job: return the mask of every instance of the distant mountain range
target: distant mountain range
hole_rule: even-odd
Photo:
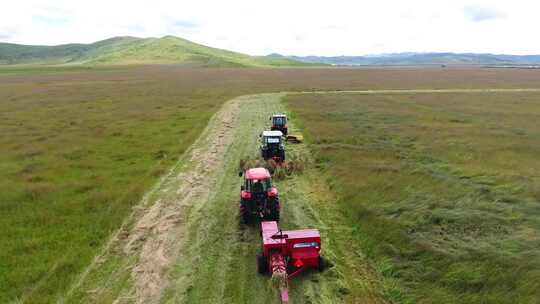
[[[508,55],[461,53],[399,53],[363,56],[285,56],[278,54],[271,54],[267,56],[254,56],[206,46],[173,36],[158,38],[116,37],[88,44],[68,44],[53,46],[24,45],[7,43],[0,43],[0,65],[112,65],[135,64],[177,64],[198,67],[264,67],[287,66],[330,65],[363,66],[368,65],[519,65],[535,65],[540,64],[540,55]]]
[[[396,53],[394,54],[387,54],[363,56],[334,56],[330,57],[318,56],[284,56],[277,54],[272,54],[267,57],[276,58],[286,58],[307,63],[338,65],[448,65],[471,65],[504,65],[533,64],[540,64],[540,55],[506,55],[488,54],[466,53]]]
[[[260,67],[283,66],[300,66],[308,64],[283,57],[261,56],[252,56],[225,50],[209,47],[180,38],[172,36],[167,36],[160,38],[115,37],[89,44],[69,44],[54,46],[41,46],[0,43],[0,65],[26,64],[31,65],[99,65],[132,64],[179,64],[187,66],[208,67]]]

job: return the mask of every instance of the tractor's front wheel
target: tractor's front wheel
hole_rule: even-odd
[[[261,146],[260,152],[261,150],[261,157],[265,160],[269,159],[268,158],[268,152],[265,148],[264,150]]]
[[[285,150],[280,150],[279,155],[282,162],[286,161],[285,160]]]
[[[268,273],[268,264],[267,260],[262,254],[258,254],[257,257],[257,265],[258,273],[263,275]]]

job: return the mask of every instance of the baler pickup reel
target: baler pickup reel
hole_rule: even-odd
[[[262,274],[271,274],[273,280],[279,289],[282,303],[289,303],[288,286],[288,281],[306,270],[314,268],[322,271],[325,266],[324,260],[320,255],[321,243],[320,232],[316,229],[308,229],[285,231],[280,230],[276,221],[263,221],[261,224],[262,248],[262,254],[258,256],[258,271]]]

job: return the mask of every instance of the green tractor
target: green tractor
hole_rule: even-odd
[[[262,158],[265,160],[273,159],[275,161],[279,163],[285,161],[285,148],[283,142],[283,135],[281,131],[264,131],[261,135],[261,144],[260,149]]]

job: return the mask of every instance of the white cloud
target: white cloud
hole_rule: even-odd
[[[143,37],[175,35],[208,45],[258,55],[272,52],[303,55],[355,55],[409,51],[439,51],[513,53],[517,54],[540,53],[540,42],[530,38],[530,33],[540,26],[540,19],[536,15],[540,8],[538,1],[516,0],[512,1],[494,0],[467,1],[463,0],[411,0],[407,1],[373,0],[357,1],[335,0],[330,2],[319,0],[272,1],[240,0],[219,1],[203,0],[188,1],[182,0],[124,0],[120,1],[100,0],[20,0],[3,3],[0,13],[0,39],[4,41],[29,44],[55,44],[75,42],[86,43],[121,35],[130,35]]]
[[[464,13],[467,19],[477,22],[482,21],[493,19],[503,18],[504,14],[492,8],[474,5],[469,5],[464,8]]]

